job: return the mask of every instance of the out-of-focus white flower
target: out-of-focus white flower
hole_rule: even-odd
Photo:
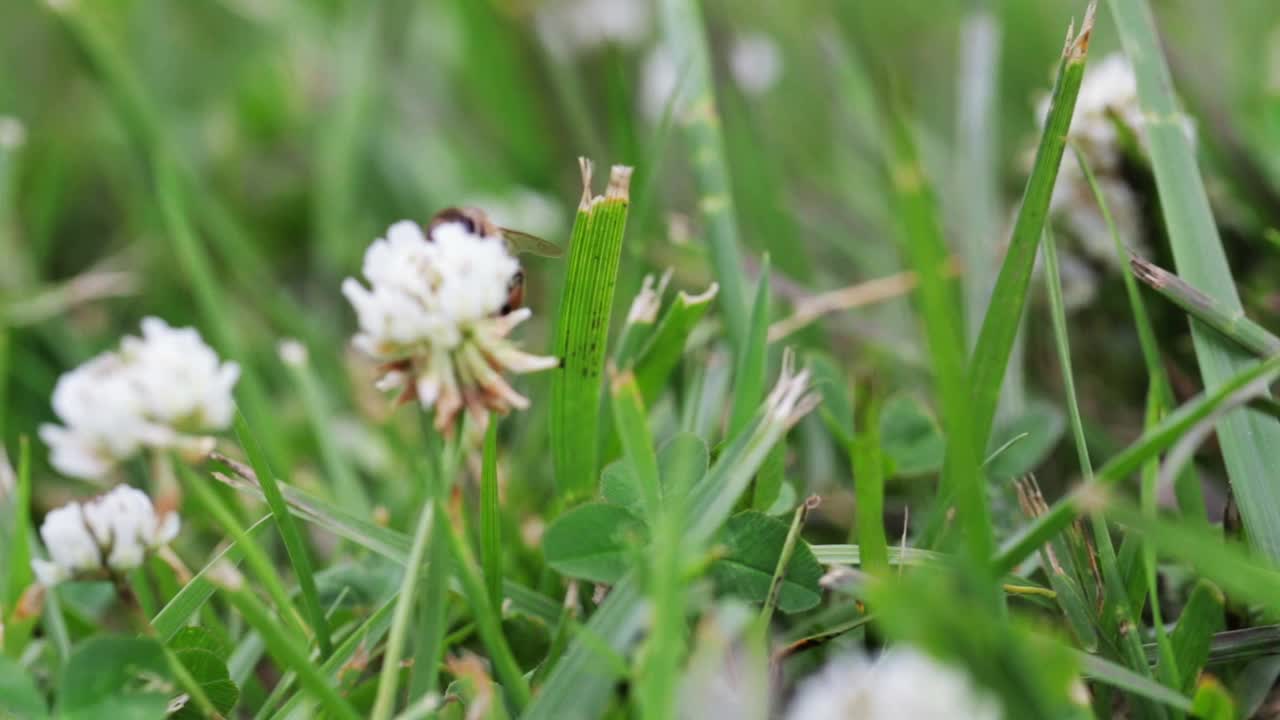
[[[1139,147],[1147,147],[1147,127],[1138,97],[1136,77],[1128,59],[1122,53],[1113,53],[1088,67],[1079,91],[1068,139],[1079,150],[1093,171],[1122,241],[1125,245],[1141,251],[1143,230],[1138,199],[1121,174],[1125,151],[1117,124],[1132,131]],[[1051,201],[1051,213],[1063,220],[1065,228],[1087,254],[1116,268],[1123,268],[1126,260],[1117,257],[1109,229],[1074,152],[1068,150],[1062,161]],[[1046,95],[1039,104],[1037,116],[1042,127],[1048,115],[1050,100]],[[1188,139],[1195,141],[1195,130],[1189,119],[1183,118]]]
[[[1079,243],[1082,250],[1093,259],[1119,269],[1123,269],[1127,259],[1118,256],[1108,226],[1094,195],[1074,156],[1070,154],[1063,158],[1063,167],[1051,198],[1050,211],[1062,219],[1065,228]],[[1096,176],[1097,182],[1122,242],[1136,250],[1141,250],[1142,221],[1138,198],[1128,184],[1123,179],[1113,176]],[[1069,163],[1074,170],[1065,169]]]
[[[750,633],[756,614],[744,605],[730,602],[718,607],[699,622],[694,650],[684,671],[677,702],[676,717],[682,720],[763,720],[770,716],[772,690],[764,645],[751,642]]]
[[[651,122],[655,122],[662,118],[674,101],[674,96],[680,83],[680,69],[672,52],[663,45],[659,44],[653,47],[644,58],[641,69],[641,79],[638,102],[642,114]]]
[[[4,115],[0,115],[0,149],[14,149],[20,147],[25,143],[26,137],[26,130],[24,124],[16,117]]]
[[[424,409],[435,407],[437,428],[448,431],[464,406],[478,419],[484,419],[486,409],[501,412],[527,407],[527,400],[513,390],[503,377],[503,372],[526,373],[557,366],[557,359],[524,354],[506,336],[531,314],[526,308],[500,315],[520,267],[499,235],[485,236],[460,221],[435,225],[429,238],[415,222],[403,221],[392,225],[385,238],[376,240],[365,253],[363,273],[370,287],[348,277],[341,288],[357,313],[360,330],[353,342],[358,349],[384,363],[379,389],[400,389],[402,402],[416,398]]]
[[[158,318],[147,318],[142,321],[143,337],[125,336],[119,350],[102,354],[58,378],[51,404],[63,425],[43,424],[39,434],[51,450],[51,463],[63,474],[89,479],[101,479],[118,463],[144,448],[173,449],[196,456],[210,451],[213,439],[201,435],[228,427],[235,409],[231,391],[240,374],[236,363],[223,363],[192,328],[174,329]]]
[[[309,359],[309,354],[305,345],[296,339],[291,338],[287,338],[280,341],[277,345],[277,353],[283,363],[291,367],[302,367],[306,365]]]
[[[624,47],[635,47],[648,37],[652,24],[652,3],[648,0],[548,0],[539,7],[535,21],[539,37],[550,51],[561,58],[594,50],[608,44],[614,44]]]
[[[874,661],[860,654],[848,655],[832,660],[819,672],[802,683],[787,715],[788,720],[898,720],[906,717],[915,720],[998,720],[1003,715],[997,702],[974,686],[965,674],[914,649],[899,647],[888,650]]]
[[[41,585],[49,587],[65,580],[92,575],[101,571],[123,572],[139,567],[148,554],[169,543],[178,533],[181,521],[175,511],[158,514],[146,494],[132,487],[122,485],[99,497],[84,503],[72,502],[48,513],[40,529],[40,535],[50,556],[49,560],[32,560],[32,569]]]
[[[475,196],[462,204],[467,207],[482,208],[491,220],[500,227],[509,228],[541,237],[554,238],[564,230],[564,216],[560,204],[548,195],[526,188],[519,188],[505,195],[487,195]]]
[[[125,363],[133,368],[133,385],[141,395],[142,408],[150,419],[181,431],[197,432],[228,427],[236,410],[231,392],[240,375],[239,365],[229,362],[223,363],[194,328],[173,328],[160,318],[150,317],[142,321],[142,338],[126,336],[122,341],[120,354]]]
[[[1064,309],[1068,312],[1073,312],[1092,304],[1098,293],[1098,281],[1097,274],[1089,264],[1070,252],[1059,251],[1059,261]]]
[[[1069,139],[1082,149],[1096,172],[1106,172],[1117,168],[1122,158],[1122,150],[1112,114],[1143,138],[1146,134],[1137,92],[1136,76],[1128,60],[1122,53],[1113,53],[1088,67],[1080,88],[1069,133]],[[1050,98],[1046,96],[1040,103],[1039,117],[1042,124],[1048,114]],[[1062,166],[1074,165],[1064,162]]]
[[[775,40],[769,35],[759,32],[742,35],[735,39],[729,50],[729,66],[735,82],[743,92],[749,95],[761,95],[774,87],[780,78],[783,70],[782,54]]]

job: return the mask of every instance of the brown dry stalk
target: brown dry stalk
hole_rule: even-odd
[[[768,341],[772,343],[782,339],[830,313],[858,308],[896,298],[911,292],[917,285],[916,274],[911,270],[800,299],[795,303],[793,315],[771,324],[768,333]],[[953,257],[948,264],[947,273],[949,277],[958,276],[962,271],[960,260]]]

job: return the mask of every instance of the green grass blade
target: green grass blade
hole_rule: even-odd
[[[19,437],[16,485],[10,506],[12,521],[7,529],[9,541],[6,556],[7,571],[2,605],[6,610],[15,607],[21,596],[34,579],[31,567],[31,552],[30,537],[32,533],[31,518],[31,495],[32,491],[30,442],[28,436]]]
[[[445,651],[445,635],[448,628],[448,604],[452,566],[445,523],[447,519],[442,506],[436,503],[436,517],[433,523],[433,533],[429,543],[426,572],[422,582],[424,586],[420,598],[419,626],[411,687],[411,698],[439,691],[439,667]]]
[[[1052,229],[1046,226],[1043,240],[1045,264],[1053,329],[1073,437],[1081,472],[1085,482],[1093,482],[1094,473],[1076,393],[1069,337],[1056,242]],[[1101,568],[1104,590],[1099,605],[1099,618],[1104,628],[1120,627],[1133,622],[1134,611],[1130,604],[1124,577],[1120,572],[1116,553],[1105,517],[1095,512],[1091,519],[1098,564]],[[1134,643],[1127,638],[1120,655],[1129,662],[1131,669],[1150,681],[1151,669]],[[1157,618],[1157,638],[1163,652],[1171,655],[1172,649]],[[1152,593],[1152,608],[1158,618],[1158,596]],[[1160,708],[1141,708],[1150,714],[1159,715]],[[1140,695],[1135,701],[1140,705],[1145,702]],[[1083,556],[1077,564],[1081,565],[1089,559]]]
[[[1043,241],[1046,274],[1055,344],[1061,371],[1070,424],[1073,435],[1080,471],[1087,482],[1093,478],[1093,468],[1088,449],[1082,420],[1076,395],[1067,322],[1056,243],[1052,230],[1046,227]]]
[[[998,89],[1000,62],[1000,23],[996,16],[986,10],[978,10],[969,17],[961,29],[956,156],[954,168],[954,188],[958,198],[960,249],[966,271],[964,285],[966,327],[970,333],[969,342],[975,341],[995,280],[994,270],[1000,264],[996,244],[1001,228],[997,162],[999,139]]]
[[[295,637],[304,638],[309,636],[288,595],[284,583],[268,555],[248,534],[241,526],[234,513],[217,493],[208,479],[199,476],[184,464],[179,462],[175,464],[186,491],[236,543],[244,554],[244,561],[262,585],[289,630]],[[278,523],[278,519],[273,512],[273,517]]]
[[[634,371],[645,407],[653,405],[682,356],[689,336],[718,293],[718,286],[713,284],[701,294],[690,295],[682,291],[678,292],[675,300],[663,313],[649,341],[641,351],[634,364]]]
[[[1224,612],[1225,599],[1221,590],[1210,582],[1202,580],[1197,582],[1180,616],[1170,639],[1172,643],[1181,681],[1181,691],[1191,692],[1200,673],[1209,660],[1213,636],[1224,628],[1225,621]]]
[[[680,483],[672,480],[670,493],[663,498],[656,517],[651,520],[653,529],[650,554],[649,593],[652,611],[649,635],[638,666],[638,698],[642,719],[659,720],[672,717],[686,649],[686,626],[687,582],[684,576],[685,548],[681,541],[685,497],[676,490]],[[632,383],[629,394],[639,395]]]
[[[291,511],[295,516],[397,563],[405,565],[412,540],[406,534],[376,525],[369,521],[352,515],[319,498],[291,486],[281,488]],[[548,624],[555,624],[560,614],[559,606],[552,600],[516,582],[504,580],[505,597],[512,601],[512,610],[530,616]],[[255,484],[216,474],[217,478],[241,491],[261,497],[261,491]]]
[[[1191,702],[1188,698],[1145,677],[1096,655],[1085,653],[1077,653],[1082,669],[1087,677],[1127,692],[1134,696],[1162,704],[1180,711],[1187,712],[1191,711]]]
[[[322,655],[326,656],[333,650],[328,625],[321,605],[315,581],[312,560],[292,515],[289,511],[274,474],[244,415],[238,412],[233,423],[236,434],[258,478],[264,496],[285,546],[287,554],[299,584],[303,610],[308,618]]]
[[[1135,255],[1129,260],[1134,275],[1166,299],[1243,349],[1263,358],[1280,352],[1280,339],[1247,317],[1242,310],[1230,310],[1225,304],[1202,292],[1184,280],[1146,260]]]
[[[481,572],[455,522],[450,522],[447,537],[456,573],[462,584],[464,593],[470,605],[478,633],[488,652],[498,678],[518,710],[522,711],[530,703],[531,693],[528,682],[519,666],[503,631],[501,617],[493,600],[489,598]]]
[[[818,498],[814,496],[799,505],[794,512],[792,521],[779,554],[779,558],[772,575],[768,592],[758,617],[759,629],[762,637],[766,634],[779,600],[790,561],[794,553],[809,512],[817,505]]]
[[[420,585],[419,579],[436,516],[435,509],[436,498],[432,498],[421,508],[393,615],[389,638],[383,654],[383,661],[374,704],[370,716],[374,720],[388,720],[394,711],[396,702],[396,693],[401,672],[401,658],[409,630],[415,595]]]
[[[525,720],[558,720],[571,717],[594,718],[602,715],[617,677],[624,669],[603,661],[612,653],[621,655],[627,652],[644,626],[645,613],[635,573],[630,573],[612,588],[606,600],[595,612],[557,664],[524,716]],[[790,359],[784,359],[783,377],[775,391],[779,400],[795,399],[792,411],[782,418],[771,405],[761,409],[749,430],[739,434],[721,453],[705,477],[694,485],[687,498],[685,517],[689,519],[680,544],[685,555],[706,544],[727,519],[768,453],[791,425],[812,408],[816,398],[806,395],[807,375],[791,375]]]
[[[333,485],[332,489],[333,495],[340,505],[349,509],[354,513],[367,516],[371,511],[369,497],[361,483],[349,455],[343,452],[333,429],[331,420],[334,415],[333,403],[311,363],[306,347],[298,341],[287,340],[280,343],[279,352],[302,402],[305,413],[318,447],[326,476]]]
[[[1164,412],[1172,408],[1176,402],[1167,372],[1162,361],[1154,330],[1137,282],[1132,273],[1122,274],[1149,380]],[[1089,187],[1111,237],[1116,254],[1116,260],[1122,267],[1129,255],[1111,213],[1108,202],[1086,157],[1079,147],[1072,146],[1075,159]],[[1188,466],[1176,479],[1175,492],[1184,515],[1208,522],[1206,507],[1200,480],[1192,467]]]
[[[334,653],[319,666],[320,671],[335,685],[343,672],[349,668],[350,661],[360,652],[370,647],[375,647],[389,628],[394,609],[396,597],[392,596],[385,601],[362,623],[345,637],[335,648]],[[304,694],[296,694],[271,717],[282,718],[294,718],[297,710],[302,707],[306,698]],[[297,675],[291,675],[281,680],[281,685],[291,685]],[[264,705],[262,713],[272,709]]]
[[[1140,469],[1145,463],[1173,445],[1185,434],[1223,405],[1228,403],[1240,393],[1252,394],[1254,383],[1273,381],[1280,373],[1280,355],[1247,368],[1195,399],[1183,405],[1110,460],[1095,476],[1095,482],[1103,486],[1115,485]],[[996,561],[996,570],[1001,573],[1008,572],[1071,522],[1082,508],[1079,491],[1058,501],[1043,515],[1026,528],[1001,550]]]
[[[311,217],[315,231],[315,247],[326,264],[340,272],[358,260],[360,244],[352,242],[355,209],[356,187],[361,179],[363,156],[370,134],[380,128],[380,116],[376,111],[383,74],[379,70],[382,30],[379,26],[379,9],[377,5],[351,5],[338,28],[335,52],[343,61],[336,63],[335,91],[328,106],[318,116],[315,166],[311,173],[313,180]]]
[[[1000,17],[985,6],[978,4],[960,29],[959,70],[957,105],[957,141],[949,188],[954,192],[959,250],[965,270],[963,284],[966,349],[973,347],[995,283],[1000,260],[998,243],[1003,230],[999,159],[1001,122],[999,90],[1003,31]],[[1025,410],[1026,382],[1023,357],[1023,344],[1021,332],[1015,339],[1000,395],[998,414],[1002,417],[1017,417]]]
[[[883,576],[888,573],[890,561],[888,544],[884,522],[885,470],[879,435],[879,403],[874,401],[865,416],[865,429],[855,435],[850,448],[854,479],[855,503],[855,532],[861,553],[859,559],[865,571],[873,576]]]
[[[269,652],[283,667],[296,673],[299,683],[320,702],[329,715],[346,720],[358,720],[360,716],[312,662],[308,657],[306,650],[291,637],[250,589],[244,587],[245,579],[236,571],[224,565],[215,571],[215,581],[222,585],[224,593],[249,624],[261,635]]]
[[[923,324],[949,449],[942,490],[956,498],[968,552],[977,562],[986,562],[994,547],[994,536],[987,504],[985,482],[980,467],[985,434],[976,438],[966,382],[962,305],[956,285],[948,276],[949,252],[942,234],[940,217],[911,133],[903,118],[897,116],[891,126],[895,152],[891,167],[891,178],[896,197],[902,247],[918,278],[917,305]]]
[[[1177,267],[1185,279],[1231,312],[1239,311],[1241,306],[1192,147],[1173,92],[1173,84],[1146,0],[1112,0],[1110,7],[1123,46],[1134,67],[1152,164],[1165,224]],[[1280,421],[1242,409],[1224,417],[1218,427],[1218,440],[1249,539],[1271,559],[1280,561],[1280,487],[1274,481],[1274,469],[1280,466]],[[1205,386],[1212,390],[1250,365],[1246,355],[1198,321],[1192,321],[1192,335]]]
[[[747,335],[735,358],[733,399],[728,432],[730,438],[740,432],[752,418],[764,395],[766,366],[768,358],[767,334],[770,317],[770,267],[769,256],[765,255],[762,262],[760,277],[748,322]]]
[[[29,639],[37,618],[19,619],[14,616],[24,594],[35,578],[31,566],[31,550],[34,533],[31,524],[31,498],[32,490],[30,440],[26,435],[19,437],[18,459],[16,485],[10,505],[12,521],[7,529],[9,541],[7,556],[6,580],[0,608],[0,622],[6,625],[4,633],[0,638],[0,654],[18,658]]]
[[[1119,497],[1107,496],[1104,509],[1108,516],[1140,533],[1164,555],[1187,563],[1201,575],[1217,584],[1235,599],[1257,604],[1273,613],[1280,611],[1280,573],[1268,558],[1240,544],[1226,541],[1211,531],[1196,525],[1150,516]]]
[[[594,492],[597,475],[602,375],[614,294],[628,209],[631,168],[616,165],[612,170],[606,195],[591,197],[591,163],[582,158],[584,193],[574,224],[568,258],[568,271],[557,317],[555,351],[563,366],[552,375],[551,436],[557,488],[562,498],[570,501],[583,499]]]
[[[657,528],[664,511],[663,489],[660,483],[658,461],[648,425],[648,419],[633,375],[623,374],[614,379],[612,386],[612,404],[615,425],[624,453],[624,460],[638,485],[645,518],[650,528]]]
[[[209,580],[208,576],[212,568],[225,559],[227,562],[238,563],[243,555],[243,551],[238,543],[233,542],[214,555],[206,565],[187,582],[151,620],[151,625],[160,641],[166,642],[176,635],[200,609],[213,594],[216,588]],[[272,515],[266,515],[246,529],[246,535],[250,538],[272,521]]]
[[[659,4],[660,30],[664,46],[673,56],[674,66],[683,69],[684,76],[680,81],[680,96],[674,109],[674,116],[683,133],[691,157],[698,193],[698,205],[707,236],[713,270],[721,291],[719,304],[732,346],[740,353],[746,347],[748,328],[748,298],[741,254],[741,237],[736,218],[724,139],[720,128],[708,47],[703,20],[696,0],[662,0]]]
[[[497,436],[498,416],[492,413],[486,429],[482,455],[480,524],[481,560],[489,597],[498,605],[494,608],[499,611],[502,600],[503,560],[502,554],[501,515],[497,467]]]
[[[1017,215],[1006,255],[996,282],[969,366],[969,380],[972,396],[972,439],[981,453],[989,437],[1006,369],[1026,301],[1037,250],[1043,231],[1053,188],[1065,148],[1065,142],[1083,75],[1093,24],[1095,6],[1091,3],[1079,33],[1069,38],[1058,71],[1049,112]]]

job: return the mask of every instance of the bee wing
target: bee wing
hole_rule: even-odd
[[[527,253],[550,258],[560,258],[563,254],[563,248],[548,240],[526,233],[506,228],[499,228],[512,253],[521,254]]]

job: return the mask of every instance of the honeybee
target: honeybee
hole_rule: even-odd
[[[508,251],[514,256],[526,253],[551,258],[560,258],[564,252],[561,247],[540,237],[496,225],[483,210],[476,208],[449,207],[437,212],[430,220],[426,233],[428,241],[434,241],[434,233],[437,227],[451,223],[460,223],[469,233],[485,237],[500,236],[505,241]],[[503,315],[522,307],[525,283],[524,267],[519,267],[509,283],[507,301],[498,313]]]

